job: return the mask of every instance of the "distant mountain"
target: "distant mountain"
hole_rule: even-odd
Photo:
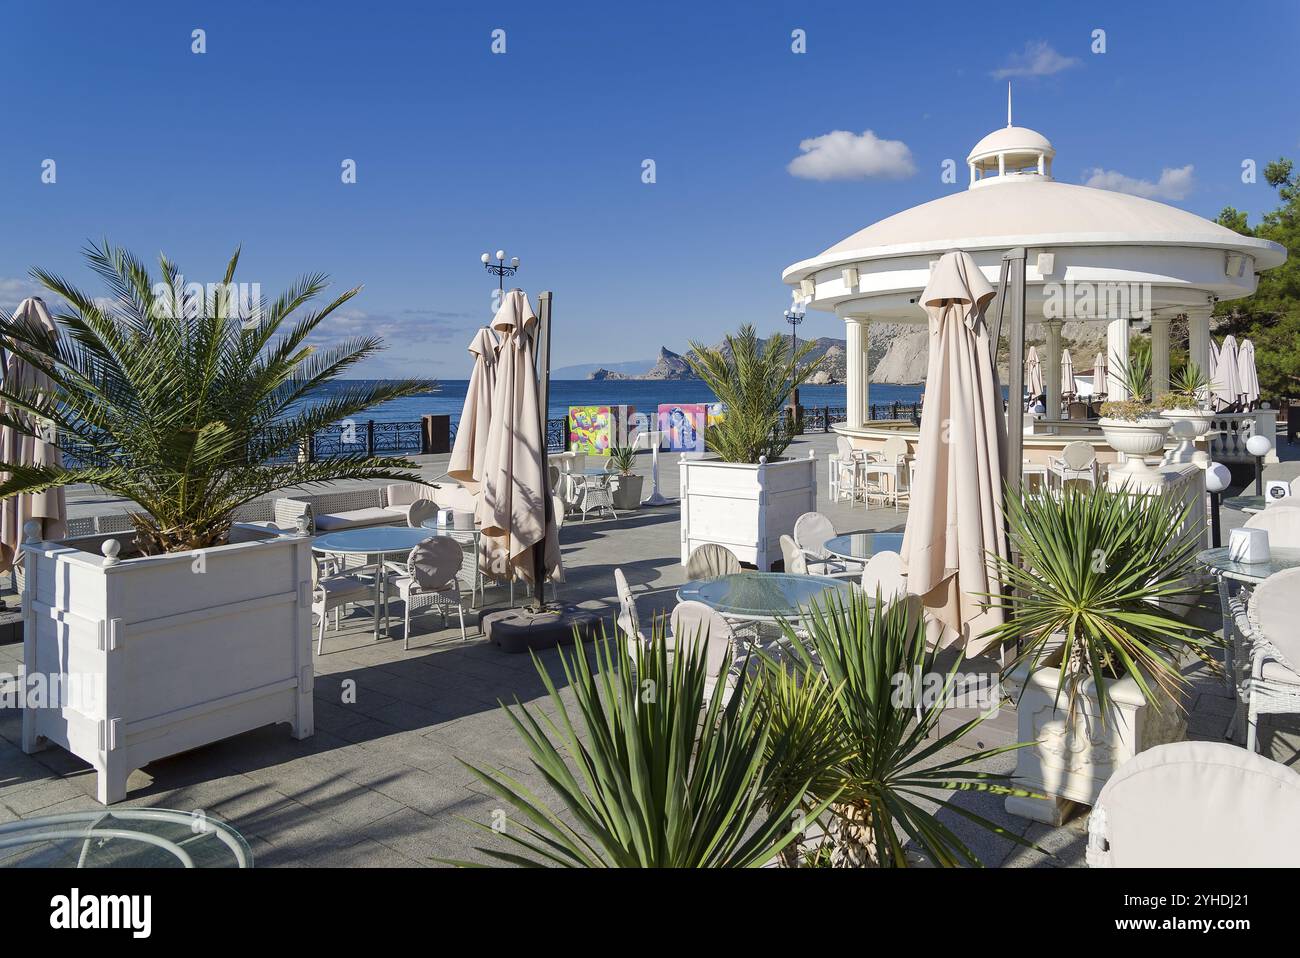
[[[657,359],[650,369],[640,374],[631,374],[608,368],[600,368],[590,373],[587,378],[591,380],[603,381],[610,380],[650,380],[654,381],[689,380],[697,378],[681,355],[661,346]]]
[[[636,360],[632,361],[604,364],[593,363],[572,365],[555,368],[551,372],[551,378],[562,380],[582,380],[593,378],[592,374],[602,369],[608,372],[615,372],[630,376],[637,376],[647,372],[655,365],[654,360]]]

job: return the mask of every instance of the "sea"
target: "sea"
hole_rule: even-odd
[[[715,402],[717,398],[708,386],[697,380],[552,380],[550,384],[548,419],[558,419],[566,417],[570,406],[605,405],[630,405],[639,410],[656,410],[660,404]],[[424,415],[450,415],[454,425],[462,413],[468,380],[439,380],[437,391],[385,403],[357,417],[378,422],[417,421]],[[804,407],[819,406],[844,407],[846,400],[845,385],[807,385],[800,387],[800,402]],[[873,404],[914,403],[920,399],[921,385],[871,384],[870,400]]]

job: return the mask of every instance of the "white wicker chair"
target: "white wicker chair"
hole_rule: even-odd
[[[460,577],[463,555],[461,544],[448,537],[440,536],[422,542],[413,548],[408,556],[406,574],[397,578],[394,583],[404,603],[404,649],[409,649],[411,614],[416,606],[435,605],[440,609],[445,627],[448,608],[454,606],[459,614],[462,642],[467,640],[461,591]]]
[[[646,638],[641,631],[635,600],[622,569],[616,567],[614,574],[619,605],[619,613],[615,622],[621,631],[628,646],[629,656],[634,658],[634,643],[645,643]]]
[[[705,688],[706,695],[711,696],[721,674],[726,685],[723,695],[724,704],[728,701],[734,689],[736,678],[734,674],[736,638],[730,623],[717,611],[700,602],[689,601],[676,604],[671,617],[672,649],[694,648],[700,642],[707,643],[706,659],[708,672]]]
[[[793,530],[793,538],[795,543],[807,558],[806,571],[827,574],[850,571],[849,565],[830,554],[825,545],[828,540],[835,536],[835,530],[829,518],[819,512],[810,512],[800,515],[796,520]],[[851,569],[857,569],[858,565],[854,564]]]
[[[312,566],[313,578],[313,590],[312,613],[319,617],[317,648],[317,655],[323,654],[323,643],[329,611],[335,612],[335,631],[340,627],[340,614],[348,605],[374,602],[374,585],[372,580],[350,573],[339,572],[336,565],[330,560],[313,558]]]
[[[618,518],[613,503],[613,496],[609,473],[598,476],[571,475],[569,481],[573,484],[577,508],[580,509],[585,522],[588,512],[607,510],[614,519]]]
[[[911,474],[907,440],[899,436],[892,436],[883,443],[881,455],[877,461],[867,462],[859,467],[862,477],[862,494],[866,504],[874,497],[883,503],[892,501],[897,512],[901,500],[910,500]]]
[[[1293,770],[1229,744],[1216,742],[1182,742],[1152,747],[1122,764],[1104,785],[1088,819],[1087,861],[1090,867],[1222,868],[1227,867],[1296,867],[1300,862],[1300,777]]]
[[[1063,490],[1067,481],[1081,481],[1095,487],[1100,482],[1100,469],[1093,446],[1088,442],[1076,441],[1065,445],[1059,458],[1049,457],[1048,466],[1050,473],[1056,477],[1059,487]]]
[[[881,551],[871,556],[863,568],[860,583],[868,598],[874,600],[878,590],[883,603],[888,603],[907,594],[905,580],[902,574],[901,555],[892,551]]]
[[[1271,576],[1255,588],[1247,609],[1247,628],[1251,648],[1250,673],[1244,684],[1247,707],[1247,751],[1254,752],[1258,746],[1257,721],[1260,714],[1300,714],[1300,632],[1296,624],[1300,616],[1300,569],[1291,569]]]
[[[784,572],[801,575],[807,574],[807,558],[797,545],[792,537],[782,534],[779,540],[784,562]]]
[[[740,573],[742,569],[739,559],[731,551],[717,543],[705,543],[695,548],[688,558],[685,577],[689,580],[707,580]]]

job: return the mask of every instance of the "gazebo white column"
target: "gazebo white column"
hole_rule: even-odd
[[[1153,397],[1158,396],[1168,391],[1170,386],[1170,319],[1166,317],[1151,317],[1151,343],[1152,385]]]
[[[1128,318],[1109,321],[1107,332],[1107,390],[1109,400],[1122,400],[1131,398],[1122,377],[1122,370],[1129,360],[1129,330],[1130,322]]]
[[[1203,375],[1208,376],[1210,369],[1210,319],[1213,307],[1207,304],[1203,306],[1195,306],[1186,308],[1189,330],[1189,360],[1197,365]]]
[[[850,428],[859,428],[866,424],[868,413],[869,386],[868,381],[869,372],[867,355],[868,321],[866,316],[845,316],[846,330],[846,425]]]
[[[1043,376],[1046,399],[1046,410],[1045,415],[1048,420],[1059,420],[1061,416],[1062,370],[1062,354],[1063,350],[1061,334],[1062,320],[1049,320],[1044,323],[1046,331],[1046,359]]]

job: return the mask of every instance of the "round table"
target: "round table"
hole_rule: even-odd
[[[877,553],[886,551],[901,552],[903,533],[889,533],[860,531],[835,536],[825,542],[824,547],[831,554],[839,558],[861,562],[865,562]]]
[[[714,579],[688,581],[677,592],[678,601],[698,601],[716,610],[726,618],[759,622],[775,622],[781,619],[796,619],[815,598],[823,602],[832,593],[839,592],[847,599],[855,585],[849,580],[817,575],[801,575],[786,573],[743,572]]]
[[[388,526],[377,526],[333,531],[313,539],[312,550],[321,554],[373,557],[377,566],[375,580],[374,636],[377,641],[380,631],[380,609],[386,577],[383,573],[382,563],[386,555],[407,553],[415,546],[435,536],[435,532],[429,529]],[[383,629],[387,632],[388,624],[386,618]]]
[[[30,818],[0,825],[0,850],[28,848],[5,860],[5,867],[123,867],[251,868],[254,858],[246,841],[233,827],[207,813],[151,808],[114,808],[110,810],[83,811]]]
[[[1230,559],[1227,546],[1200,551],[1195,559],[1216,577],[1221,607],[1222,624],[1225,646],[1225,662],[1226,680],[1230,691],[1237,691],[1242,677],[1236,674],[1240,667],[1248,665],[1244,646],[1245,638],[1237,628],[1230,582],[1236,582],[1247,587],[1261,582],[1277,572],[1300,567],[1300,548],[1271,547],[1269,561],[1259,563],[1242,563]],[[1242,703],[1240,699],[1228,732],[1230,738],[1240,726]]]
[[[1263,511],[1266,505],[1265,496],[1245,495],[1240,495],[1222,499],[1222,506],[1247,513],[1257,513]]]

